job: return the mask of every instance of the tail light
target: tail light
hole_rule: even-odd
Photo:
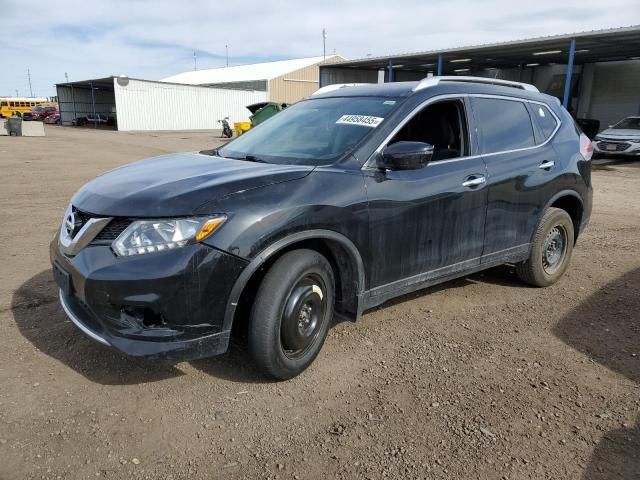
[[[593,146],[590,139],[582,132],[580,135],[580,152],[584,159],[588,161],[591,160],[593,153]]]

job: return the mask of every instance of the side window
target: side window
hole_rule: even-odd
[[[447,100],[428,105],[418,113],[391,139],[390,144],[402,141],[415,141],[427,143],[434,146],[433,161],[455,158],[469,155],[469,148],[467,122],[464,107],[462,100]]]
[[[558,123],[556,119],[551,112],[546,106],[541,105],[532,103],[531,106],[532,110],[534,113],[534,117],[543,135],[545,141],[551,136],[557,127]]]
[[[493,153],[535,146],[533,127],[529,113],[524,103],[520,101],[486,98],[473,98],[475,116],[482,133],[482,153]]]

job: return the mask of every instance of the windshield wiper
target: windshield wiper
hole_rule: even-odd
[[[259,163],[268,163],[267,161],[256,156],[251,154],[246,155],[242,157],[226,156],[223,157],[226,158],[238,160],[241,160]]]
[[[204,150],[197,152],[204,155],[216,156],[220,156],[218,154],[218,150],[216,149],[213,149],[209,150]]]
[[[244,157],[244,160],[260,163],[268,163],[267,161],[254,155],[249,154]]]

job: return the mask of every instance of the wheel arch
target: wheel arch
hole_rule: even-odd
[[[574,242],[576,241],[580,232],[580,228],[582,224],[582,219],[584,212],[584,206],[583,201],[579,193],[574,190],[563,190],[554,195],[547,203],[541,213],[539,221],[541,221],[543,214],[550,208],[559,208],[566,211],[571,218],[574,226]]]
[[[298,248],[308,248],[318,251],[326,257],[331,264],[336,276],[336,310],[354,320],[360,317],[362,310],[362,304],[361,300],[365,286],[364,265],[359,251],[352,241],[342,234],[329,230],[322,230],[318,229],[293,233],[271,244],[254,257],[242,272],[234,284],[228,299],[223,324],[223,330],[230,330],[233,326],[242,300],[250,300],[254,292],[252,291],[259,283],[269,266],[285,253]]]

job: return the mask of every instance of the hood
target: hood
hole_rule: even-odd
[[[640,130],[634,129],[614,129],[610,128],[603,131],[598,134],[599,137],[606,138],[614,140],[622,140],[632,138],[640,138]]]
[[[190,215],[199,206],[237,192],[301,178],[310,173],[314,167],[310,166],[282,165],[250,162],[194,153],[179,153],[152,158],[121,167],[99,176],[82,187],[72,198],[72,204],[82,211],[98,215],[134,217],[162,217]]]

